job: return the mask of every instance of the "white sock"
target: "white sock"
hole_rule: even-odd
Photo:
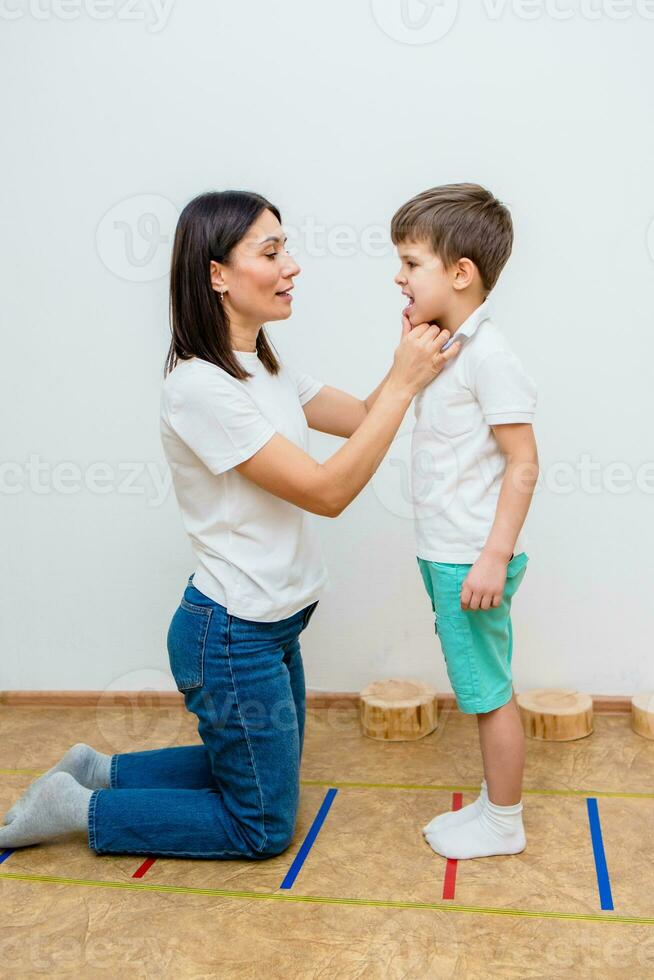
[[[526,847],[526,841],[522,818],[523,802],[510,806],[498,806],[487,799],[480,812],[472,819],[460,825],[438,828],[426,835],[426,839],[434,851],[445,857],[458,860],[496,855],[520,853]]]
[[[68,773],[59,771],[41,779],[30,800],[12,823],[0,828],[0,850],[34,844],[54,838],[72,831],[86,831],[88,827],[88,809],[93,790],[82,786]]]
[[[31,784],[23,795],[10,809],[6,814],[4,820],[5,824],[9,824],[18,817],[26,805],[30,802],[42,781],[56,772],[62,771],[71,774],[79,784],[90,789],[109,788],[109,781],[111,761],[112,756],[98,752],[85,743],[76,743],[67,751],[59,762],[42,776],[38,778]]]
[[[475,801],[469,804],[457,811],[447,811],[434,817],[422,830],[423,834],[426,835],[437,829],[441,829],[447,826],[454,826],[465,822],[477,816],[487,798],[487,784],[485,778],[481,782],[480,794]]]

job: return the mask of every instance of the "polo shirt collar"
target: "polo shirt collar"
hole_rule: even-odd
[[[490,302],[487,298],[480,306],[476,308],[454,333],[453,338],[454,342],[463,338],[469,339],[475,334],[479,326],[492,315],[492,307]]]

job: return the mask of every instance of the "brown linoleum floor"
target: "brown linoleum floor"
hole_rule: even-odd
[[[286,853],[265,861],[212,861],[157,858],[140,879],[133,876],[145,859],[140,856],[97,856],[81,834],[14,851],[0,866],[0,977],[63,976],[98,977],[341,978],[557,978],[654,977],[654,745],[631,732],[628,716],[596,716],[593,736],[563,745],[529,741],[524,803],[528,848],[521,856],[458,862],[454,900],[442,898],[446,862],[430,850],[419,829],[435,814],[451,807],[452,792],[463,790],[463,804],[471,800],[481,775],[474,720],[454,712],[443,714],[437,731],[415,743],[381,743],[362,737],[354,709],[309,709],[302,772],[302,793],[295,840]],[[0,813],[4,813],[37,775],[49,768],[73,742],[84,741],[105,752],[123,752],[198,742],[195,718],[180,708],[41,708],[1,706]],[[586,797],[597,798],[614,909],[602,910],[589,827]],[[338,790],[320,831],[291,889],[280,888],[330,788]]]

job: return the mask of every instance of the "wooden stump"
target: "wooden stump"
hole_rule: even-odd
[[[654,740],[654,693],[644,693],[636,695],[632,699],[632,728],[634,732],[646,738]]]
[[[360,716],[363,734],[371,738],[388,741],[418,740],[431,732],[437,727],[438,712],[436,692],[423,683],[397,678],[375,682],[366,687],[360,694]]]
[[[589,695],[566,689],[536,689],[519,694],[517,699],[525,733],[528,737],[541,740],[564,741],[579,739],[587,736],[593,732],[593,715],[592,700]]]

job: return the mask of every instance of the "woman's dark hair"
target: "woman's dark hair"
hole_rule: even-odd
[[[240,381],[252,377],[239,363],[232,350],[228,316],[218,294],[212,287],[210,277],[210,260],[229,264],[231,250],[245,237],[248,230],[264,210],[270,210],[281,223],[281,217],[277,208],[260,195],[243,191],[206,192],[191,200],[182,211],[177,224],[172,252],[170,290],[170,323],[172,338],[164,369],[165,378],[178,362],[195,356],[213,363]],[[271,374],[277,374],[281,366],[262,328],[257,336],[256,347],[260,359]]]

